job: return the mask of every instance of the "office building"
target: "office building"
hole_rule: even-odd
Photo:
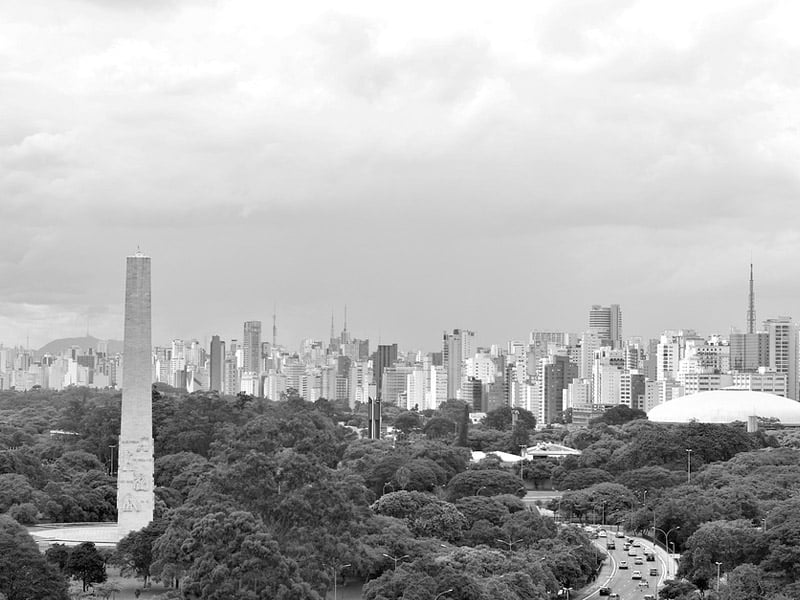
[[[598,335],[602,346],[610,346],[614,348],[622,348],[622,316],[620,306],[616,304],[608,306],[593,305],[590,310],[589,315],[589,330],[594,332]]]
[[[377,399],[382,400],[384,370],[389,367],[393,366],[397,361],[398,357],[398,349],[397,344],[378,345],[373,361],[373,375],[376,388]]]
[[[246,321],[243,327],[242,352],[242,371],[246,372],[261,373],[261,321]]]

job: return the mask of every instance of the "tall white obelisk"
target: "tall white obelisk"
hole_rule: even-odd
[[[127,256],[126,269],[121,420],[118,458],[119,462],[117,484],[118,536],[122,538],[132,531],[140,530],[152,521],[154,505],[154,448],[152,430],[151,305],[151,260],[138,251],[134,256]]]

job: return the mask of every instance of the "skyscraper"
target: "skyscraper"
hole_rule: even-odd
[[[385,368],[393,366],[397,360],[398,356],[398,348],[396,343],[389,345],[378,345],[373,363],[374,379],[376,386],[376,399],[382,400],[382,385]]]
[[[474,339],[474,331],[454,329],[452,333],[443,332],[443,363],[447,376],[447,399],[457,399],[464,374],[465,359],[472,357],[475,352]]]
[[[154,449],[152,431],[151,310],[151,259],[138,252],[133,256],[127,257],[126,270],[121,417],[119,444],[119,459],[117,487],[118,533],[121,538],[132,531],[140,530],[152,521],[154,506]]]
[[[212,336],[210,351],[210,390],[216,391],[222,393],[224,389],[224,378],[223,378],[225,359],[225,342],[217,335]]]
[[[622,348],[622,316],[619,304],[613,304],[609,306],[592,305],[589,314],[589,329],[597,333],[601,341],[601,345],[616,348]]]
[[[261,369],[261,321],[248,321],[244,323],[242,345],[243,355],[242,372],[260,373]]]

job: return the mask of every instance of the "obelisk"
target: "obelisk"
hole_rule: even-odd
[[[152,431],[151,307],[151,259],[138,251],[135,255],[126,257],[126,269],[121,416],[119,445],[117,486],[118,534],[120,539],[132,531],[140,530],[152,521],[154,505],[154,449]]]

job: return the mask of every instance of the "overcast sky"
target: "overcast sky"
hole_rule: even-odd
[[[241,322],[261,319],[268,339],[273,305],[277,305],[279,342],[295,348],[304,337],[327,338],[333,309],[339,331],[346,303],[351,334],[408,348],[437,349],[443,329],[473,328],[481,345],[526,338],[531,329],[582,331],[591,303],[622,305],[625,335],[655,336],[664,329],[691,328],[710,334],[746,326],[748,262],[755,262],[758,320],[782,314],[800,318],[800,47],[798,2],[529,1],[519,2],[276,2],[225,0],[27,0],[0,6],[0,343],[38,346],[62,336],[91,334],[121,339],[125,256],[139,248],[152,257],[154,343],[180,338],[241,337]]]

